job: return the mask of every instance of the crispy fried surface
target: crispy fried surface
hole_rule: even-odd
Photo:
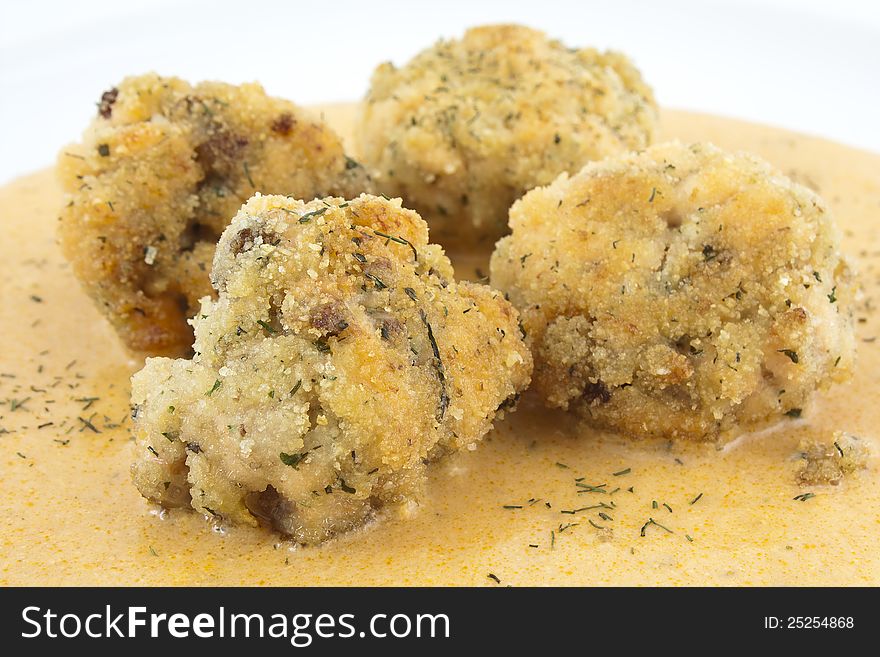
[[[185,321],[198,308],[198,299],[211,292],[208,274],[216,240],[242,203],[256,191],[287,194],[308,199],[329,194],[354,195],[366,190],[368,182],[364,169],[345,156],[339,138],[328,128],[290,102],[268,97],[258,84],[234,86],[209,81],[193,86],[179,79],[150,75],[129,78],[102,96],[97,116],[79,144],[68,146],[59,154],[58,173],[69,198],[59,224],[62,246],[81,281],[130,349],[155,354],[179,354],[192,344],[192,331]]]
[[[856,289],[851,271],[839,252],[836,228],[823,201],[811,191],[788,180],[764,162],[744,154],[730,155],[708,144],[683,145],[675,142],[589,165],[571,179],[564,174],[548,187],[533,190],[510,209],[511,235],[500,240],[491,261],[491,280],[519,308],[535,362],[534,387],[550,406],[576,409],[594,424],[636,436],[707,438],[736,427],[744,428],[785,415],[799,416],[815,389],[848,378],[854,358],[854,342],[851,313]]]
[[[512,404],[529,380],[532,360],[519,332],[517,311],[496,292],[483,285],[455,282],[451,265],[439,246],[428,244],[426,223],[395,201],[364,195],[347,203],[338,198],[304,203],[281,196],[252,197],[219,239],[212,275],[219,299],[205,298],[193,322],[196,337],[193,360],[154,358],[132,379],[138,457],[133,466],[134,482],[145,496],[167,506],[186,506],[236,522],[255,523],[257,517],[300,542],[314,543],[359,524],[377,508],[417,498],[424,480],[425,461],[473,445],[490,429],[497,413]]]
[[[868,444],[861,438],[838,430],[834,435],[831,443],[815,440],[802,441],[799,446],[800,462],[796,474],[797,481],[802,485],[838,485],[846,477],[866,468],[871,455]]]
[[[570,49],[535,30],[519,26],[503,25],[470,29],[461,40],[441,41],[422,52],[400,69],[387,62],[376,69],[356,129],[361,154],[382,192],[402,197],[428,220],[434,236],[449,240],[455,235],[498,237],[506,231],[507,211],[512,202],[534,186],[548,184],[562,171],[578,171],[586,162],[625,150],[645,147],[653,138],[658,117],[652,93],[627,58],[615,52],[601,53],[593,49]]]

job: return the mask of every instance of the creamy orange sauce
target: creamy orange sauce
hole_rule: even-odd
[[[724,446],[635,442],[594,431],[566,415],[541,409],[528,397],[476,449],[435,466],[428,496],[406,516],[395,514],[317,548],[295,547],[265,530],[236,527],[215,528],[207,519],[188,511],[163,512],[144,501],[129,480],[128,378],[142,363],[123,352],[111,329],[81,291],[55,244],[55,226],[61,195],[50,170],[26,176],[0,190],[0,323],[3,339],[0,378],[0,584],[250,584],[254,585],[417,584],[499,585],[487,575],[496,575],[503,585],[660,585],[880,585],[880,465],[880,410],[876,401],[880,388],[880,323],[871,306],[880,282],[880,156],[775,129],[680,112],[663,113],[665,136],[714,141],[719,147],[754,151],[825,196],[845,234],[843,247],[858,259],[866,299],[858,311],[859,359],[855,379],[824,394],[804,416]],[[843,430],[867,440],[873,452],[867,468],[835,486],[801,488],[795,481],[799,440],[811,436],[831,442],[834,430]],[[462,277],[488,271],[488,250],[450,251]],[[324,107],[326,119],[348,137],[352,106]],[[574,481],[580,478],[607,491],[578,494]],[[563,513],[602,502],[610,507]],[[816,496],[802,502],[792,498],[808,491]]]

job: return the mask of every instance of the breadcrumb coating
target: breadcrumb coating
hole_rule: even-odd
[[[256,196],[243,206],[219,241],[211,275],[219,298],[205,298],[195,319],[195,356],[190,360],[152,357],[132,381],[137,456],[133,468],[134,481],[144,496],[168,507],[186,506],[237,523],[256,524],[259,519],[302,543],[315,543],[360,524],[378,508],[418,499],[425,477],[425,462],[475,445],[529,382],[532,362],[519,330],[517,312],[500,294],[486,286],[454,280],[452,266],[440,247],[429,243],[426,223],[414,212],[401,207],[400,201],[363,195],[349,202],[334,197],[305,203],[282,196]]]
[[[376,69],[355,129],[360,153],[382,192],[401,197],[428,220],[434,237],[450,241],[457,235],[498,237],[507,231],[506,218],[510,204],[531,188],[549,183],[561,172],[579,170],[586,162],[631,149],[643,148],[652,142],[657,127],[657,111],[652,92],[630,61],[623,54],[586,49],[572,49],[538,31],[515,25],[494,25],[469,29],[460,40],[440,41],[399,68],[387,62]]]
[[[799,447],[801,461],[796,474],[797,482],[803,485],[838,485],[846,477],[866,468],[871,455],[868,444],[856,436],[840,431],[835,431],[831,444],[816,440],[802,441]]]
[[[852,314],[856,287],[850,267],[840,253],[838,232],[825,204],[815,193],[787,179],[765,162],[746,154],[728,154],[709,144],[684,145],[676,141],[589,165],[572,177],[561,175],[552,185],[529,192],[510,211],[511,235],[500,240],[491,260],[491,280],[519,309],[535,362],[534,388],[549,406],[576,409],[593,424],[635,436],[711,438],[735,428],[745,429],[785,415],[798,418],[816,389],[849,377],[855,353]]]
[[[308,199],[328,195],[354,196],[369,189],[365,170],[344,154],[340,138],[322,123],[288,101],[269,97],[257,83],[235,86],[209,81],[192,86],[180,79],[151,74],[126,78],[121,84],[102,95],[97,116],[78,143],[67,147],[58,156],[58,173],[68,197],[61,216],[60,235],[62,246],[80,280],[130,349],[151,354],[181,355],[192,343],[192,331],[185,320],[194,313],[202,296],[212,293],[208,275],[216,241],[241,204],[256,192],[289,194]]]

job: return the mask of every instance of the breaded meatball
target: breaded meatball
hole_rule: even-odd
[[[849,377],[855,353],[851,316],[856,288],[851,270],[840,253],[837,229],[823,200],[751,155],[726,153],[709,144],[684,145],[676,142],[591,164],[572,177],[561,175],[552,185],[529,192],[510,211],[511,235],[500,240],[491,260],[491,280],[519,309],[535,362],[535,390],[552,407],[575,408],[594,424],[634,436],[711,438],[736,427],[746,427],[784,416],[798,417],[815,390]]]
[[[584,164],[613,153],[644,147],[651,142],[657,125],[657,111],[652,92],[627,58],[615,52],[601,53],[593,49],[571,49],[533,29],[511,25],[477,27],[467,31],[461,40],[440,41],[399,69],[387,62],[376,69],[355,130],[361,155],[383,193],[400,197],[427,219],[434,237],[452,240],[454,235],[498,237],[507,231],[506,215],[512,202],[534,186],[548,184],[561,172],[579,170]]]
[[[242,208],[220,239],[211,274],[219,299],[205,298],[195,319],[194,359],[152,358],[133,378],[132,397],[137,453],[133,469],[134,482],[145,497],[169,507],[184,506],[233,522],[255,524],[259,519],[301,543],[315,543],[360,524],[380,507],[418,498],[425,476],[425,462],[449,452],[473,447],[491,427],[495,416],[512,405],[529,380],[532,362],[519,330],[517,312],[500,294],[483,285],[454,281],[452,266],[439,246],[428,244],[426,223],[396,201],[365,195],[348,202],[336,197],[304,203],[281,196],[255,196]]]
[[[367,190],[366,171],[345,155],[338,135],[290,102],[269,97],[258,84],[235,86],[210,81],[193,86],[181,80],[150,75],[128,78],[102,96],[96,117],[79,144],[68,146],[59,155],[58,171],[68,198],[61,215],[60,232],[62,246],[79,279],[130,349],[153,354],[181,355],[192,343],[192,332],[186,321],[196,310],[201,297],[211,292],[208,272],[216,241],[241,204],[256,192],[288,194],[307,199],[327,195],[353,196]]]

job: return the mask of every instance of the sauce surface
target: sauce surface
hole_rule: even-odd
[[[0,190],[0,326],[4,340],[0,374],[0,585],[135,585],[491,585],[572,585],[880,585],[880,404],[880,322],[872,309],[880,284],[880,156],[817,139],[722,118],[668,111],[662,113],[664,137],[711,141],[725,149],[753,151],[826,198],[844,234],[843,249],[856,259],[865,296],[857,311],[858,361],[853,381],[822,394],[802,416],[725,445],[636,442],[587,428],[571,416],[543,409],[526,394],[517,411],[496,424],[477,449],[434,465],[427,496],[415,508],[384,518],[317,548],[296,547],[264,529],[214,526],[202,516],[186,510],[164,511],[144,501],[130,482],[131,440],[128,401],[129,377],[142,363],[124,352],[110,328],[83,293],[56,246],[55,231],[61,193],[50,170],[20,178]],[[800,440],[811,437],[829,443],[838,429],[862,438],[872,451],[866,468],[845,478],[839,485],[802,487],[796,481]],[[459,278],[477,278],[488,270],[489,245],[469,252],[449,248]],[[325,117],[346,139],[350,136],[353,105],[323,107]],[[579,495],[576,478],[597,488]]]

